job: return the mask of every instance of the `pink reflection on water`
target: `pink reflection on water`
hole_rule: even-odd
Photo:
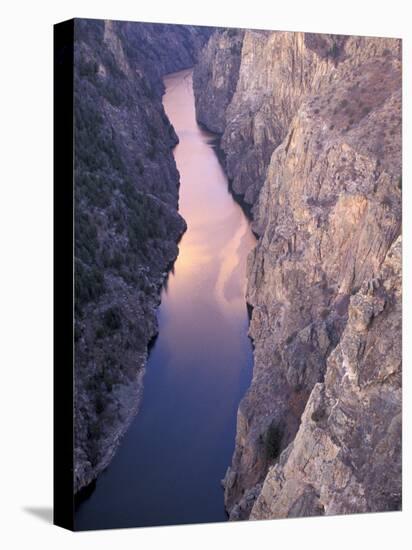
[[[217,302],[224,316],[236,318],[245,307],[246,257],[255,244],[255,239],[250,229],[249,224],[239,205],[233,199],[228,190],[226,176],[211,145],[213,135],[201,129],[196,123],[192,84],[192,71],[188,70],[168,76],[165,80],[166,90],[163,103],[167,114],[181,140],[175,149],[174,156],[183,184],[180,189],[179,210],[189,226],[179,246],[179,255],[175,265],[174,274],[169,277],[167,296],[163,296],[163,300],[176,301],[176,306],[181,314],[182,303],[190,299],[192,313],[198,300],[202,301],[206,295],[208,300]],[[179,320],[184,323],[184,317],[179,316]],[[186,320],[190,323],[190,314]]]

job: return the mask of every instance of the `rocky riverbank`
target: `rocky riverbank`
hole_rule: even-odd
[[[281,32],[216,30],[203,50],[193,75],[198,121],[221,135],[220,145],[233,190],[252,206],[254,231],[259,235],[258,245],[249,259],[247,300],[253,309],[249,332],[255,344],[253,381],[239,408],[236,445],[232,463],[225,478],[225,503],[231,519],[281,517],[400,509],[401,505],[401,278],[400,274],[401,190],[401,50],[400,40]]]
[[[177,137],[165,114],[162,104],[163,75],[192,66],[201,47],[211,32],[205,28],[90,20],[75,20],[75,281],[75,411],[74,492],[78,491],[92,482],[110,461],[122,436],[138,409],[148,345],[157,332],[156,310],[160,299],[160,292],[168,271],[177,255],[177,243],[185,229],[185,222],[177,212],[179,179],[172,153]]]

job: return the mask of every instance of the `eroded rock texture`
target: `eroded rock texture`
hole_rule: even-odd
[[[249,332],[255,343],[253,381],[239,408],[236,446],[232,463],[225,478],[225,504],[232,519],[254,518],[395,509],[400,508],[400,245],[397,240],[401,230],[401,57],[399,40],[259,31],[231,32],[237,47],[242,38],[240,59],[237,65],[225,33],[220,32],[203,51],[195,76],[199,120],[207,125],[206,113],[215,117],[214,128],[224,125],[220,144],[234,191],[253,206],[254,229],[260,238],[249,260],[247,301],[254,307]],[[223,40],[232,72],[222,82],[223,52],[218,46]],[[214,109],[207,110],[209,96]],[[229,102],[227,92],[234,89]]]
[[[177,212],[179,179],[172,153],[177,137],[164,112],[161,100],[163,90],[162,75],[194,65],[198,51],[210,32],[203,28],[80,20],[75,21],[75,268],[76,283],[75,294],[75,452],[74,491],[78,490],[91,482],[110,461],[120,439],[138,408],[148,344],[158,331],[155,313],[166,272],[177,255],[177,242],[185,229],[185,222]]]
[[[347,323],[339,343],[328,358],[325,381],[314,386],[304,412],[299,430],[293,442],[282,454],[278,463],[270,468],[258,498],[252,509],[251,518],[287,517],[317,514],[333,514],[395,510],[401,507],[401,244],[400,237],[389,250],[378,276],[364,283],[359,291],[351,296]]]

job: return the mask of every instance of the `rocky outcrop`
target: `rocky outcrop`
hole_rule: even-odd
[[[389,250],[378,276],[368,281],[350,299],[348,321],[339,343],[328,358],[325,382],[314,386],[304,412],[299,430],[293,442],[282,454],[278,463],[270,468],[251,514],[251,519],[290,517],[305,515],[387,511],[400,509],[401,505],[401,248],[400,237]]]
[[[148,344],[157,332],[156,311],[162,286],[169,268],[177,255],[177,242],[185,229],[185,221],[177,214],[179,178],[172,153],[177,137],[164,112],[161,98],[163,91],[162,75],[194,65],[198,50],[209,35],[208,29],[181,26],[76,20],[75,25],[75,351],[75,412],[74,492],[87,485],[108,465],[122,436],[138,408]]]
[[[264,180],[267,167],[273,150],[284,138],[290,122],[303,96],[316,86],[317,82],[335,61],[336,54],[327,54],[334,51],[335,39],[325,36],[325,52],[322,58],[305,46],[305,36],[298,33],[276,33],[265,31],[240,31],[233,30],[214,33],[202,54],[194,72],[194,87],[197,99],[196,103],[198,120],[210,129],[222,134],[220,145],[225,157],[225,167],[235,193],[241,195],[246,203],[254,204]],[[336,40],[338,45],[343,40]],[[312,39],[315,43],[320,40]]]
[[[254,230],[260,238],[249,260],[247,299],[253,309],[249,333],[255,342],[253,381],[239,408],[236,446],[231,466],[225,478],[225,504],[232,519],[254,518],[389,509],[398,509],[400,502],[399,362],[400,276],[387,267],[390,253],[394,258],[401,226],[401,75],[400,44],[399,40],[259,31],[244,32],[239,64],[228,78],[232,90],[237,71],[237,83],[231,99],[213,107],[217,123],[225,121],[220,144],[234,191],[253,205]],[[365,298],[373,310],[355,353],[358,369],[375,390],[350,388],[346,395],[340,380],[348,369],[347,351],[354,339],[352,325],[357,303]],[[376,346],[380,334],[382,349],[392,348],[390,357],[382,350],[382,372],[368,368],[368,344]],[[214,69],[195,69],[196,90],[225,86],[213,81]],[[393,456],[386,481],[379,480],[384,452],[375,450],[394,444]],[[212,64],[223,53],[205,50],[199,64]],[[316,482],[299,461],[304,455],[318,472]],[[372,329],[393,310],[387,329],[374,334]],[[312,420],[315,401],[325,413],[322,423]],[[324,479],[330,493],[321,493],[322,471],[331,476],[336,471],[336,480]],[[207,97],[199,95],[201,122],[207,109]],[[341,391],[341,407],[332,408]],[[325,440],[316,448],[322,428]],[[374,288],[372,294],[365,294],[367,286]],[[382,299],[382,311],[374,302]],[[386,378],[385,372],[399,372]],[[341,461],[347,468],[343,477]],[[209,74],[209,82],[200,83]]]
[[[226,126],[226,110],[232,99],[238,81],[242,47],[244,32],[235,28],[213,33],[209,40],[199,55],[200,61],[194,68],[193,85],[195,96],[196,117],[198,122],[216,134],[223,134]]]

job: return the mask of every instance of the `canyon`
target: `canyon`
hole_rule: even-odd
[[[171,151],[179,140],[162,107],[163,75],[193,65],[198,51],[210,32],[205,28],[76,19],[75,24],[74,62],[75,120],[75,394],[74,404],[75,438],[74,461],[74,493],[91,484],[110,462],[140,403],[149,344],[158,332],[156,314],[162,288],[169,270],[178,253],[177,243],[187,226],[178,212],[179,175]]]
[[[392,39],[261,31],[217,30],[202,51],[193,75],[198,121],[220,133],[220,154],[235,194],[252,208],[253,227],[259,242],[249,258],[247,300],[253,310],[249,332],[255,346],[253,381],[239,408],[235,454],[224,480],[226,507],[231,519],[252,519],[390,510],[401,508],[401,182],[401,41]]]
[[[229,190],[249,218],[257,243],[248,255],[244,306],[250,310],[249,336],[253,342],[253,375],[238,408],[233,457],[224,477],[224,504],[230,520],[261,519],[401,509],[401,343],[402,325],[401,232],[402,197],[401,140],[401,43],[398,39],[77,20],[75,37],[76,257],[75,390],[75,493],[82,493],[111,463],[141,405],[148,348],[158,332],[157,309],[161,299],[167,304],[168,275],[179,253],[178,244],[190,223],[179,202],[179,173],[172,153],[179,140],[162,104],[163,76],[192,67],[196,118],[201,128],[219,137],[215,149],[228,179]],[[228,290],[222,283],[220,297]]]
[[[233,453],[236,429],[236,414],[238,405],[250,382],[253,358],[251,342],[248,338],[248,314],[245,300],[247,255],[256,243],[247,218],[229,192],[227,179],[214,151],[214,136],[196,124],[191,69],[165,76],[164,108],[179,138],[179,143],[174,149],[174,157],[180,174],[179,211],[186,221],[187,229],[179,244],[179,254],[162,288],[160,306],[157,313],[159,335],[151,347],[145,370],[143,393],[138,413],[129,426],[107,468],[100,474],[93,492],[76,507],[76,529],[92,529],[118,527],[132,527],[226,521],[221,480]]]

